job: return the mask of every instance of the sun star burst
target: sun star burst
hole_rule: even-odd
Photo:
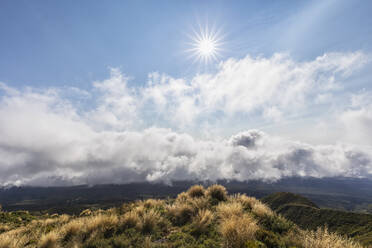
[[[204,30],[203,28],[199,28],[199,32],[195,32],[191,38],[191,43],[190,41],[191,48],[187,51],[190,51],[193,57],[198,61],[203,62],[207,64],[212,61],[216,61],[220,55],[222,42],[221,41],[222,39],[219,32],[209,28],[205,26]]]

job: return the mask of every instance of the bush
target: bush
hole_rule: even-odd
[[[50,232],[41,236],[40,241],[38,247],[41,248],[57,248],[58,246],[58,234],[56,232],[52,231],[53,232]]]
[[[183,225],[191,220],[192,217],[194,213],[194,210],[189,204],[185,203],[181,203],[177,202],[169,207],[168,208],[168,214],[170,215],[171,219],[172,222],[177,225]]]
[[[90,234],[94,232],[105,232],[108,230],[113,228],[113,227],[118,225],[119,221],[118,217],[117,216],[109,215],[105,215],[99,214],[99,215],[88,217],[87,221],[85,225],[86,225],[85,229],[87,234]]]
[[[276,214],[274,215],[266,215],[261,218],[260,223],[263,226],[269,230],[281,234],[285,233],[292,229],[294,226],[294,224],[281,216]]]
[[[302,246],[305,248],[311,248],[315,247],[320,248],[330,248],[328,247],[337,248],[362,248],[362,246],[355,242],[347,238],[342,237],[334,233],[330,233],[327,228],[319,228],[315,231],[303,231],[301,236]]]
[[[273,216],[274,214],[274,212],[267,206],[261,202],[259,201],[255,202],[252,207],[252,212],[257,216],[262,217],[269,216]]]
[[[189,195],[185,192],[181,192],[183,193],[178,194],[176,200],[178,202],[185,202],[189,200]]]
[[[204,233],[212,222],[213,220],[213,214],[211,211],[207,210],[199,210],[198,214],[193,218],[193,223],[192,223],[196,233],[199,234]]]
[[[209,187],[208,188],[206,192],[207,195],[210,199],[215,200],[218,202],[221,201],[226,201],[227,199],[227,192],[226,188],[220,185],[219,185],[216,184]]]
[[[233,216],[242,216],[243,214],[243,208],[240,202],[223,202],[219,204],[216,209],[218,215],[221,219],[225,219],[229,218]]]
[[[0,240],[0,248],[8,248],[13,247],[14,237],[13,237],[9,235],[3,235]]]
[[[246,214],[240,217],[234,216],[227,219],[222,220],[220,224],[220,231],[223,237],[225,246],[227,248],[243,248],[247,242],[254,239],[256,232],[259,228],[256,221],[249,215]]]
[[[73,238],[71,237],[77,236],[79,232],[83,229],[84,225],[83,221],[76,219],[75,219],[64,225],[61,229],[61,231],[63,235],[63,240],[66,241],[70,240]]]
[[[153,210],[148,210],[150,211],[145,212],[142,217],[141,219],[140,226],[139,226],[142,232],[145,233],[151,233],[155,228],[161,217],[160,217],[159,213]]]
[[[147,199],[147,200],[143,202],[143,206],[146,208],[159,208],[163,206],[164,205],[164,201],[163,200],[151,199]]]
[[[285,248],[287,247],[284,241],[280,239],[282,238],[281,237],[270,231],[263,230],[261,229],[256,233],[256,237],[257,239],[265,244],[267,248]]]
[[[195,185],[191,187],[190,187],[188,191],[187,192],[188,196],[192,198],[196,198],[203,197],[205,194],[205,190],[203,186],[201,185]]]
[[[124,228],[132,228],[138,226],[140,222],[140,218],[136,211],[131,211],[129,212],[128,212],[121,218],[120,223]]]
[[[205,209],[209,207],[209,203],[208,199],[207,199],[204,197],[200,198],[193,198],[189,199],[188,203],[196,210],[193,212],[197,212],[198,210]]]

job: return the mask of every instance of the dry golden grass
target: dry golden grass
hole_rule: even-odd
[[[149,248],[153,247],[152,244],[151,237],[147,236],[148,237],[145,237],[143,245],[143,248]]]
[[[257,199],[253,197],[249,197],[243,194],[238,194],[231,197],[231,199],[233,199],[236,201],[240,202],[245,210],[250,210],[255,214],[260,217],[266,216],[270,216],[274,215],[274,213],[268,206]]]
[[[212,185],[206,189],[206,194],[209,198],[214,199],[218,201],[226,201],[227,199],[227,192],[226,188],[220,185],[214,184],[216,185]]]
[[[0,224],[0,233],[6,232],[10,230],[11,228],[9,225],[5,224]]]
[[[261,202],[256,202],[252,207],[252,212],[258,216],[260,217],[269,216],[273,216],[274,214],[274,212],[266,205]]]
[[[253,206],[254,205],[260,201],[254,197],[250,197],[244,194],[236,194],[231,197],[232,198],[237,201],[241,202],[242,206],[243,204],[244,209],[248,209],[251,210]]]
[[[176,200],[176,201],[180,202],[184,202],[189,200],[189,195],[185,192],[181,192],[183,193],[178,194]]]
[[[202,198],[192,198],[188,200],[188,203],[195,209],[195,213],[196,212],[201,209],[205,209],[210,207],[210,205],[208,199],[204,197],[200,197]]]
[[[142,235],[135,247],[153,247],[158,245],[158,241],[151,242],[151,236],[155,239],[153,234],[160,235],[167,235],[185,229],[197,238],[201,234],[207,236],[212,232],[216,236],[215,230],[219,230],[220,236],[218,242],[223,242],[223,248],[239,248],[246,247],[247,242],[254,240],[256,232],[260,229],[257,221],[273,215],[276,221],[282,222],[287,221],[282,217],[277,215],[264,204],[255,198],[242,195],[227,196],[227,192],[225,188],[219,185],[212,185],[206,191],[201,185],[196,185],[184,193],[179,194],[175,201],[171,200],[167,201],[150,199],[126,204],[121,207],[95,211],[85,210],[79,216],[59,215],[43,216],[29,223],[25,222],[22,226],[0,224],[0,248],[50,248],[67,247],[76,248],[81,247],[86,242],[99,242],[113,234],[124,233],[125,229],[134,228],[133,232],[142,232],[135,235]],[[304,231],[296,227],[285,233],[279,233],[288,246],[306,248],[363,248],[359,244],[348,239],[329,232],[326,228],[321,228],[315,231]],[[260,234],[267,233],[262,224]],[[175,225],[171,227],[167,216]],[[186,228],[181,226],[190,223]],[[143,235],[149,235],[143,240]],[[262,237],[257,233],[258,238]]]
[[[24,247],[24,246],[28,241],[32,235],[27,235],[28,231],[29,230],[25,227],[20,227],[1,234],[0,235],[0,248],[19,248]]]
[[[75,219],[62,226],[60,230],[64,240],[70,240],[74,237],[78,235],[80,231],[81,231],[84,229],[85,223],[80,219]]]
[[[118,217],[113,215],[104,215],[100,214],[95,216],[89,217],[87,219],[85,228],[87,233],[91,233],[94,231],[103,231],[118,225],[119,221]]]
[[[38,244],[38,248],[57,248],[59,247],[58,242],[59,237],[57,232],[53,231],[50,232],[41,236],[40,240]]]
[[[140,203],[137,207],[134,208],[134,210],[139,216],[143,216],[147,209],[146,209],[144,205]]]
[[[315,231],[302,231],[302,234],[300,239],[301,245],[305,248],[361,248],[363,247],[359,244],[347,238],[342,237],[334,233],[330,233],[327,228],[319,228]]]
[[[137,212],[135,211],[132,211],[125,213],[123,217],[120,220],[120,224],[125,228],[132,228],[138,226],[140,222],[140,218]]]
[[[139,226],[140,230],[144,233],[151,233],[159,222],[160,222],[161,217],[159,213],[156,211],[152,209],[150,210],[145,212],[140,221]]]
[[[170,215],[173,222],[179,225],[185,224],[186,223],[190,221],[194,213],[194,211],[195,209],[191,206],[189,204],[180,202],[177,202],[167,208],[168,211],[167,211],[169,215]]]
[[[217,214],[221,219],[225,219],[229,218],[233,216],[242,216],[243,214],[243,207],[241,203],[239,202],[221,202],[223,203],[219,203],[219,204],[216,208]]]
[[[90,209],[86,209],[82,211],[79,216],[88,216],[92,215],[92,211]]]
[[[17,247],[14,244],[14,237],[10,235],[4,234],[5,235],[0,235],[0,248],[10,248]]]
[[[192,198],[194,198],[203,197],[205,194],[205,190],[203,186],[201,185],[195,185],[191,187],[190,187],[187,192],[188,196]]]
[[[70,220],[70,216],[66,214],[63,214],[58,217],[59,218],[59,222],[61,223],[65,223],[69,221]]]
[[[158,208],[163,206],[164,205],[164,201],[163,200],[153,199],[148,199],[143,202],[143,206],[146,208]]]
[[[202,233],[205,232],[212,222],[214,217],[213,213],[209,210],[199,210],[198,214],[193,218],[193,225],[196,230],[198,233]]]
[[[54,225],[58,223],[59,223],[59,219],[55,218],[49,218],[44,220],[41,222],[42,227],[43,226]]]
[[[254,218],[247,214],[241,216],[233,216],[229,218],[222,220],[220,224],[220,231],[222,235],[224,242],[224,248],[241,248],[245,247],[246,242],[254,239],[256,232],[259,228]]]

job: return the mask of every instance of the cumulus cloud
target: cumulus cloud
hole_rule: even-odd
[[[289,176],[312,176],[316,177],[337,176],[370,177],[372,173],[372,154],[371,147],[341,144],[333,145],[312,145],[278,137],[253,129],[224,138],[218,137],[206,138],[184,133],[188,126],[217,125],[215,119],[235,119],[237,115],[259,114],[264,118],[277,121],[286,118],[287,114],[301,110],[309,104],[316,104],[316,96],[329,94],[343,87],[341,81],[366,61],[366,56],[360,52],[343,54],[327,54],[309,62],[295,62],[288,55],[278,54],[270,58],[253,58],[248,56],[240,60],[230,59],[220,64],[215,74],[200,74],[190,79],[177,79],[158,73],[152,73],[147,84],[142,87],[130,87],[128,83],[130,79],[114,68],[109,79],[94,83],[90,92],[76,88],[58,89],[13,88],[0,82],[0,165],[0,185],[57,185],[109,183],[126,183],[136,181],[211,180],[224,179],[247,180],[253,179],[274,180]],[[342,117],[345,122],[358,120],[363,117],[368,119],[357,123],[366,123],[364,127],[369,130],[369,115],[358,111],[370,111],[357,105],[361,98],[354,97],[354,105]],[[68,94],[91,102],[83,107]]]
[[[357,93],[351,95],[350,100],[350,107],[344,110],[339,114],[338,118],[340,121],[341,125],[340,129],[342,129],[345,136],[345,139],[351,142],[361,144],[368,145],[372,146],[372,92],[364,90]]]

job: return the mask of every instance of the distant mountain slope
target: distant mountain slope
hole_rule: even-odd
[[[342,235],[346,235],[355,239],[366,245],[372,246],[372,215],[368,214],[356,213],[330,209],[319,209],[316,205],[306,198],[302,196],[290,193],[285,193],[275,193],[264,198],[262,200],[278,213],[305,229],[315,229],[321,226],[327,226],[330,231],[337,232]]]
[[[315,208],[319,208],[319,207],[308,199],[300,195],[286,192],[279,192],[270,195],[262,199],[265,203],[269,204],[272,209],[276,211],[281,208],[288,204],[297,205],[302,205],[311,207]]]
[[[88,185],[64,187],[32,187],[24,186],[20,187],[0,188],[0,203],[6,211],[11,211],[20,210],[57,212],[64,213],[78,213],[85,208],[92,207],[105,208],[115,206],[123,202],[142,199],[153,198],[161,198],[174,197],[179,193],[185,190],[193,184],[201,184],[207,186],[214,182],[201,182],[177,181],[169,185],[158,183],[135,183],[119,185],[100,185],[88,186]],[[225,186],[231,193],[242,193],[259,198],[264,197],[276,192],[290,192],[302,195],[309,199],[321,208],[333,208],[341,210],[364,212],[368,212],[372,213],[372,179],[340,178],[305,178],[293,177],[284,179],[274,182],[266,182],[255,180],[246,182],[228,181],[219,181],[218,183]]]

